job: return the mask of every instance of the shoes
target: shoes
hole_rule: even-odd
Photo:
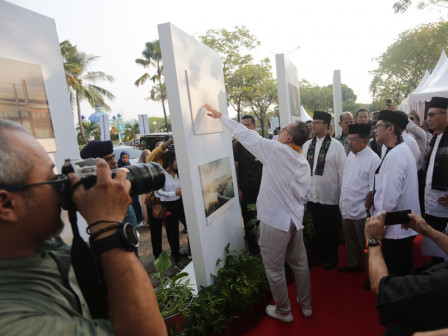
[[[349,273],[362,272],[363,270],[364,269],[360,266],[356,267],[352,267],[347,265],[348,266],[343,266],[338,268],[339,271],[342,272]]]
[[[324,262],[325,260],[325,256],[323,255],[318,255],[316,258],[315,257],[311,263],[311,266],[317,266]]]
[[[312,306],[310,305],[301,305],[299,302],[298,297],[297,299],[297,304],[298,302],[300,309],[301,307],[302,315],[303,313],[304,317],[308,317],[307,318],[312,316]]]
[[[266,314],[272,318],[279,320],[286,323],[292,323],[293,321],[293,315],[289,312],[285,314],[282,314],[278,312],[275,305],[270,305],[266,306]]]
[[[187,228],[184,228],[182,232],[185,234],[185,233],[189,233],[188,232]]]
[[[338,259],[336,258],[330,257],[325,264],[324,267],[325,270],[330,270],[336,267],[338,262]]]
[[[372,289],[371,288],[370,284],[370,280],[368,279],[366,279],[363,285],[363,289],[368,290]]]

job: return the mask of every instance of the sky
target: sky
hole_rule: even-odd
[[[342,82],[352,88],[358,97],[357,103],[371,103],[371,96],[368,90],[372,77],[368,72],[378,67],[374,59],[386,51],[388,46],[394,42],[400,33],[424,23],[437,22],[446,14],[436,9],[410,10],[403,14],[394,14],[392,7],[394,0],[325,0],[303,1],[227,0],[222,2],[206,0],[165,0],[161,1],[139,0],[6,0],[12,3],[54,19],[60,42],[68,39],[82,51],[99,57],[93,64],[90,70],[104,72],[114,77],[114,83],[103,82],[99,85],[111,91],[117,98],[107,103],[112,107],[111,115],[122,114],[125,120],[137,119],[138,114],[163,117],[162,103],[145,100],[149,95],[150,83],[137,88],[134,83],[146,70],[136,64],[135,59],[140,58],[146,42],[158,39],[157,24],[171,22],[183,31],[196,37],[205,34],[207,30],[224,28],[231,30],[236,26],[245,26],[262,43],[253,54],[257,60],[270,57],[276,79],[275,54],[284,52],[298,69],[299,78],[321,86],[332,84],[333,70],[340,70]],[[81,104],[82,115],[88,116],[95,111],[86,103]],[[234,114],[229,107],[230,115]]]

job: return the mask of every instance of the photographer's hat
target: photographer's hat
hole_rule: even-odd
[[[331,118],[331,115],[329,113],[320,111],[314,111],[313,120],[317,120],[316,119],[325,121],[328,124],[330,124],[332,116]]]
[[[98,140],[91,140],[80,152],[81,158],[83,159],[94,158],[103,157],[109,154],[113,153],[113,145],[111,140],[104,141]]]
[[[448,109],[448,98],[440,97],[432,97],[429,103],[429,108],[433,108]]]
[[[370,134],[371,129],[370,125],[366,124],[349,124],[348,127],[348,134],[358,134],[362,136],[365,136]]]
[[[381,110],[378,117],[378,120],[381,120],[393,123],[394,124],[401,128],[401,131],[405,129],[409,121],[408,117],[405,113],[401,111]]]

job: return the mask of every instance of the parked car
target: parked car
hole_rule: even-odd
[[[134,164],[137,163],[143,150],[139,148],[131,146],[118,146],[113,148],[114,153],[117,160],[120,158],[120,154],[122,151],[126,151],[129,152],[130,156],[130,163]]]
[[[154,133],[143,135],[141,135],[139,145],[140,149],[150,149],[155,142],[160,141],[166,141],[167,138],[172,136],[172,132],[165,132],[163,133]]]

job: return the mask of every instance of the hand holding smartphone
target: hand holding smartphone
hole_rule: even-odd
[[[385,222],[384,224],[385,226],[401,224],[407,224],[410,222],[410,218],[408,216],[411,212],[411,210],[397,210],[399,211],[394,211],[386,212]]]

